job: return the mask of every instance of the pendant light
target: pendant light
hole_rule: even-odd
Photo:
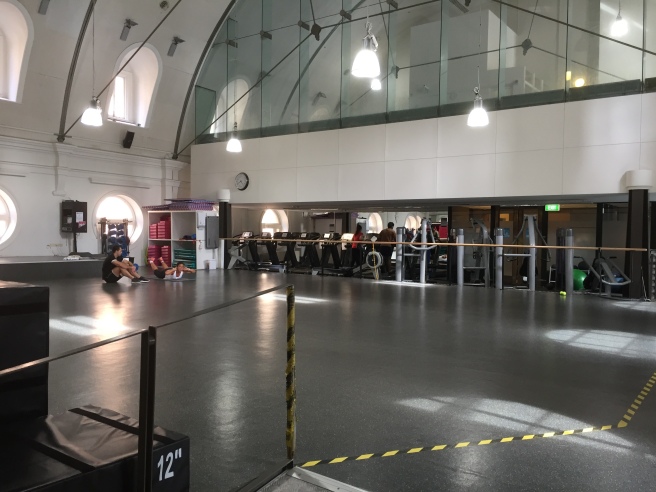
[[[367,17],[365,26],[366,34],[363,40],[363,46],[354,59],[351,71],[352,75],[359,78],[377,78],[380,74],[380,65],[376,53],[378,45],[375,35],[372,34],[372,25],[369,21],[368,3],[367,5]]]
[[[242,147],[240,142],[237,136],[237,124],[235,121],[233,129],[233,133],[230,139],[227,144],[226,151],[231,152],[238,153],[242,151]]]
[[[483,106],[483,100],[480,94],[480,67],[482,20],[482,10],[479,10],[480,13],[479,18],[479,48],[477,72],[478,82],[478,86],[474,88],[475,99],[474,100],[474,108],[470,113],[466,124],[471,127],[486,127],[489,123],[489,118],[487,113]]]
[[[376,91],[378,91],[382,89],[382,85],[380,79],[376,78],[373,78],[371,81],[371,90]]]
[[[233,132],[231,137],[228,142],[226,147],[226,151],[236,153],[242,152],[242,147],[237,135],[236,107],[236,102],[233,102],[234,117],[234,121]],[[233,91],[233,101],[237,100],[236,99],[236,95]],[[236,84],[233,83],[234,91],[236,91]]]
[[[90,126],[98,127],[103,125],[102,116],[102,110],[98,97],[92,96],[89,106],[84,112],[81,119],[81,123]],[[95,92],[95,4],[92,14],[92,92]]]
[[[615,38],[619,38],[625,36],[629,30],[629,26],[627,21],[621,17],[621,0],[618,0],[618,14],[616,19],[613,23],[611,27],[611,36]]]

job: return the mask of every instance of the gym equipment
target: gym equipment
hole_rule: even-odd
[[[352,250],[351,245],[344,243],[344,236],[351,240],[354,234],[346,234],[342,236],[338,233],[324,233],[323,238],[326,242],[321,243],[322,249],[321,266],[317,273],[321,275],[347,277],[351,277],[360,270],[361,266],[350,267],[351,259],[350,250]],[[340,256],[339,250],[346,245],[346,247]],[[342,245],[331,241],[341,241]],[[349,250],[348,256],[343,252]]]
[[[294,268],[298,266],[298,261],[295,250],[296,242],[291,240],[297,239],[297,233],[285,232],[276,232],[273,236],[274,239],[279,240],[285,240],[284,243],[286,249],[285,256],[283,261],[287,267],[294,267]]]
[[[254,235],[251,231],[245,231],[240,234],[232,237],[237,240],[232,240],[232,246],[229,251],[230,261],[227,269],[232,269],[236,267],[248,268],[247,261],[242,255],[242,251],[248,244],[248,239]]]
[[[430,234],[430,243],[435,243],[429,246],[424,245],[422,246],[414,246],[413,244],[407,245],[412,249],[419,252],[420,261],[419,262],[419,283],[424,284],[426,283],[426,272],[428,264],[427,259],[427,252],[436,248],[439,244],[433,235],[431,222],[427,219],[423,217],[420,229],[416,232],[411,242],[412,243],[417,242],[418,237],[421,237],[421,243],[428,243],[428,237]],[[404,256],[413,256],[411,255],[405,254]],[[398,229],[397,231],[397,238],[398,236]]]
[[[584,281],[588,274],[584,271],[575,268],[572,273],[573,279],[573,291],[579,291],[584,290]]]
[[[481,246],[472,246],[471,260],[473,258],[474,264],[465,264],[465,246],[457,246],[457,285],[472,285],[489,287],[490,282],[489,259],[489,251],[487,247]],[[475,235],[467,241],[475,244],[492,244],[487,227],[481,220],[474,218],[470,218],[471,225]],[[464,229],[458,229],[457,243],[465,243]],[[467,284],[464,281],[465,272],[469,272],[471,276],[470,280]]]
[[[297,240],[297,246],[301,247],[303,252],[297,266],[289,269],[289,273],[310,274],[316,274],[318,268],[322,265],[316,247],[317,242],[321,237],[320,233],[312,232],[302,232],[300,233],[294,233]]]
[[[611,297],[613,293],[618,293],[619,288],[631,283],[631,280],[613,260],[615,258],[606,258],[599,255],[590,266],[590,273],[585,282],[589,284],[591,291],[598,291],[599,294],[606,297]]]
[[[503,274],[503,258],[510,259],[509,261],[513,261],[519,258],[524,258],[527,263],[526,279],[529,291],[535,291],[536,255],[536,234],[545,246],[549,246],[537,226],[537,217],[534,215],[525,215],[520,231],[512,242],[513,245],[517,244],[520,237],[523,237],[525,230],[528,235],[529,243],[527,246],[528,253],[503,253],[503,229],[496,229],[495,243],[500,247],[495,248],[496,252],[495,271],[495,286],[498,290],[503,288],[502,278]],[[547,249],[547,256],[546,261],[551,261],[551,255]]]

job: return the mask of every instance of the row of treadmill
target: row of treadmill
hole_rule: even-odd
[[[370,244],[362,245],[361,250],[362,265],[353,261],[352,233],[341,234],[332,232],[323,234],[312,232],[283,232],[255,234],[251,231],[246,231],[234,237],[229,253],[230,257],[228,269],[245,269],[250,270],[350,277],[356,275],[373,275],[383,262],[378,253],[372,258],[369,254],[372,248]],[[365,234],[364,241],[371,241],[377,239],[377,234]],[[267,251],[268,261],[262,261],[260,251]],[[278,253],[279,248],[284,248],[284,256]]]

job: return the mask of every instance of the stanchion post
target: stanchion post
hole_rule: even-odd
[[[503,263],[504,259],[503,254],[503,229],[498,227],[495,231],[495,243],[497,246],[495,249],[495,288],[499,290],[503,290]]]
[[[457,266],[456,264],[457,272],[456,276],[457,280],[457,285],[460,286],[464,285],[464,246],[460,245],[457,248]],[[459,244],[464,244],[464,229],[458,229],[456,242]]]
[[[571,295],[573,292],[573,248],[572,250],[573,242],[573,229],[567,229],[565,233],[565,246],[567,247],[566,251],[565,260],[565,291],[567,295]]]
[[[296,389],[295,366],[295,290],[293,284],[287,287],[287,346],[286,387],[287,421],[286,426],[286,438],[287,458],[293,460],[295,456],[296,444]]]
[[[155,386],[156,340],[156,328],[151,326],[141,336],[140,381],[139,414],[138,454],[137,465],[137,491],[152,492],[152,463],[154,424]]]
[[[401,283],[404,279],[404,258],[403,249],[404,247],[402,243],[405,239],[405,227],[397,227],[396,232],[396,240],[397,238],[396,250],[395,280]]]

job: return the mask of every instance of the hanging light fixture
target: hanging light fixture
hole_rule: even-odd
[[[376,78],[373,78],[371,81],[371,90],[376,91],[378,91],[382,89],[382,85],[380,79]]]
[[[227,144],[226,151],[231,152],[238,153],[242,151],[242,147],[240,142],[237,136],[237,124],[235,121],[233,129],[233,133],[230,139]]]
[[[98,127],[103,125],[102,116],[102,109],[99,100],[96,96],[92,96],[92,98],[88,108],[84,112],[81,119],[81,123],[90,126]],[[95,4],[92,14],[92,92],[95,92]]]
[[[89,126],[93,126],[98,127],[103,125],[102,118],[102,111],[101,106],[99,100],[95,97],[93,97],[90,102],[89,106],[84,112],[81,119],[81,123]]]
[[[233,83],[234,90],[233,89],[233,108],[234,122],[233,131],[232,135],[227,144],[226,149],[228,152],[239,153],[242,151],[242,147],[237,135],[236,107],[236,92],[236,84]]]
[[[621,0],[618,0],[618,14],[616,19],[613,23],[611,27],[611,36],[617,38],[623,37],[628,33],[629,29],[629,25],[627,21],[621,17]]]
[[[480,67],[481,45],[482,17],[482,10],[480,10],[479,27],[479,48],[477,72],[478,86],[474,88],[475,99],[474,100],[474,108],[470,113],[466,124],[471,127],[486,127],[489,123],[489,118],[487,113],[483,106],[483,100],[480,94]]]
[[[366,34],[363,40],[363,48],[357,54],[353,62],[351,72],[355,77],[364,78],[377,78],[380,74],[380,65],[376,54],[378,43],[374,34],[371,33],[372,25],[369,21],[368,8],[367,4],[367,19],[365,24]]]

